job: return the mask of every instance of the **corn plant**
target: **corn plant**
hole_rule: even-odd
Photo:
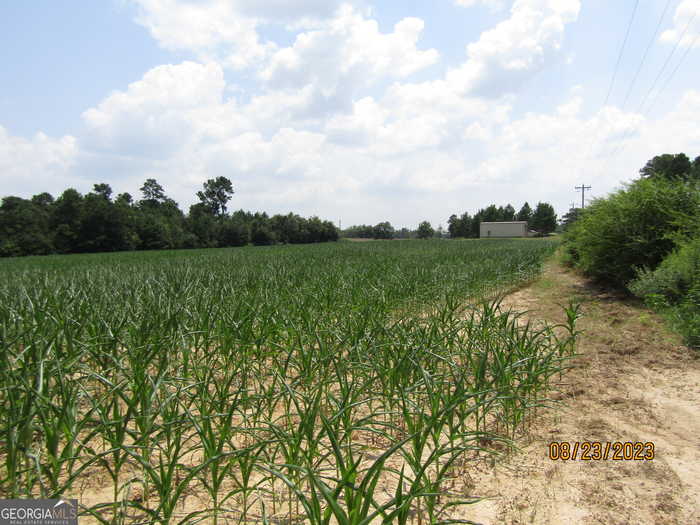
[[[495,455],[526,427],[531,411],[546,406],[554,375],[562,374],[575,352],[579,306],[568,304],[561,325],[533,327],[518,313],[504,310],[498,298],[536,276],[557,243],[508,240],[491,242],[351,243],[192,251],[109,254],[0,260],[0,495],[4,497],[80,497],[82,516],[102,524],[232,522],[347,524],[469,522],[451,519],[453,508],[475,504],[477,496],[451,494],[450,479],[485,454]],[[87,479],[101,480],[99,487],[85,487]]]

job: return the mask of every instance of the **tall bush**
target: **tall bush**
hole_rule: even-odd
[[[595,200],[567,232],[565,238],[565,248],[571,261],[591,277],[621,287],[626,286],[641,268],[656,269],[661,262],[676,246],[674,239],[693,228],[693,218],[697,218],[700,205],[700,193],[697,186],[690,183],[659,178],[639,179],[605,198]]]
[[[648,305],[664,314],[682,335],[689,346],[700,348],[700,236],[691,240],[683,242],[678,249],[667,256],[656,270],[643,269],[639,271],[637,278],[630,283],[629,288],[633,293],[646,301]]]

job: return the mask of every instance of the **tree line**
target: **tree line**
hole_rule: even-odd
[[[434,237],[442,238],[446,235],[441,226],[434,230],[429,221],[422,221],[415,231],[405,227],[399,229],[395,229],[388,220],[374,225],[355,225],[341,231],[341,236],[347,238],[374,239],[378,240],[385,239],[424,239]]]
[[[510,204],[503,206],[490,205],[477,211],[472,217],[467,211],[460,216],[453,214],[448,221],[448,231],[451,238],[478,238],[480,234],[480,222],[493,222],[524,221],[528,223],[528,229],[536,231],[542,236],[555,231],[557,224],[557,216],[552,205],[545,202],[539,202],[533,212],[528,202],[526,202],[516,214],[514,207]]]
[[[389,221],[381,222],[375,225],[355,225],[341,231],[341,236],[349,238],[384,239],[398,239],[415,238],[424,239],[434,237],[441,238],[447,236],[451,238],[479,238],[481,222],[491,222],[524,221],[528,223],[528,228],[543,236],[554,231],[557,227],[557,216],[552,205],[545,202],[539,202],[534,211],[526,201],[517,213],[512,205],[500,206],[493,204],[478,210],[472,217],[467,211],[460,216],[454,214],[449,217],[447,232],[443,231],[441,226],[436,229],[432,227],[429,221],[422,221],[416,230],[411,230],[407,228],[395,229]]]
[[[113,198],[113,189],[106,183],[95,184],[92,191],[84,195],[72,188],[66,189],[57,199],[48,193],[40,193],[29,199],[12,196],[4,197],[0,206],[0,256],[40,255],[116,251],[242,246],[247,244],[266,245],[277,243],[308,243],[336,241],[340,233],[332,222],[313,217],[307,219],[295,214],[269,216],[265,213],[239,210],[229,214],[227,206],[234,193],[231,181],[224,177],[206,180],[197,195],[199,202],[191,206],[188,214],[183,213],[176,202],[167,196],[162,186],[154,179],[147,179],[141,188],[141,199],[136,200],[128,193],[122,193]]]

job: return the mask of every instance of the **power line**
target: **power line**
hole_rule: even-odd
[[[687,24],[673,48],[671,52],[668,56],[652,85],[643,99],[638,108],[637,112],[641,111],[642,108],[651,94],[654,88],[658,82],[679,46],[681,42],[692,23],[695,19],[697,15],[697,11]]]
[[[666,88],[670,83],[684,61],[692,49],[693,49],[700,38],[700,32],[695,38],[691,44],[687,47],[685,52],[682,56],[679,62],[659,91],[657,92],[648,109],[649,114],[650,113],[659,97],[661,93],[665,91]]]
[[[626,46],[636,12],[639,4],[639,0],[636,0],[634,8],[628,25],[627,30],[617,61],[614,72],[605,101],[603,106],[607,105],[615,83],[616,78],[624,51]]]
[[[651,48],[661,27],[661,26],[672,0],[668,0],[659,20],[656,29],[649,42],[644,53],[641,61],[636,71],[626,95],[622,107],[622,111],[625,108],[637,79],[642,69]]]
[[[607,94],[599,112],[607,105],[615,83],[619,68],[629,36],[631,29],[637,10],[639,4],[639,0],[636,0],[634,8],[628,24],[626,34],[619,52],[618,56]],[[596,131],[588,146],[586,156],[584,157],[584,161],[581,165],[579,171],[579,176],[581,175],[585,162],[590,158],[594,143],[597,142],[597,137],[598,131],[596,128]],[[595,127],[598,128],[599,124]]]
[[[662,67],[651,86],[637,108],[636,113],[641,113],[643,116],[652,106],[643,111],[642,109],[672,58],[679,46],[688,30],[697,16],[697,12],[693,14],[664,63]],[[634,130],[627,130],[615,149],[608,159],[602,171],[606,170],[614,158],[626,148],[625,141]],[[656,100],[665,87],[669,84],[670,80],[678,69],[690,50],[694,46],[695,42],[693,42],[681,59],[681,60],[664,84],[662,89],[657,92],[653,100],[652,105]]]

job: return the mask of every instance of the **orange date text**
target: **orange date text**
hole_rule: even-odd
[[[606,460],[621,461],[649,461],[654,459],[655,453],[655,446],[653,442],[614,442],[584,441],[582,442],[550,442],[549,447],[549,459],[567,461],[571,460],[594,461]]]

